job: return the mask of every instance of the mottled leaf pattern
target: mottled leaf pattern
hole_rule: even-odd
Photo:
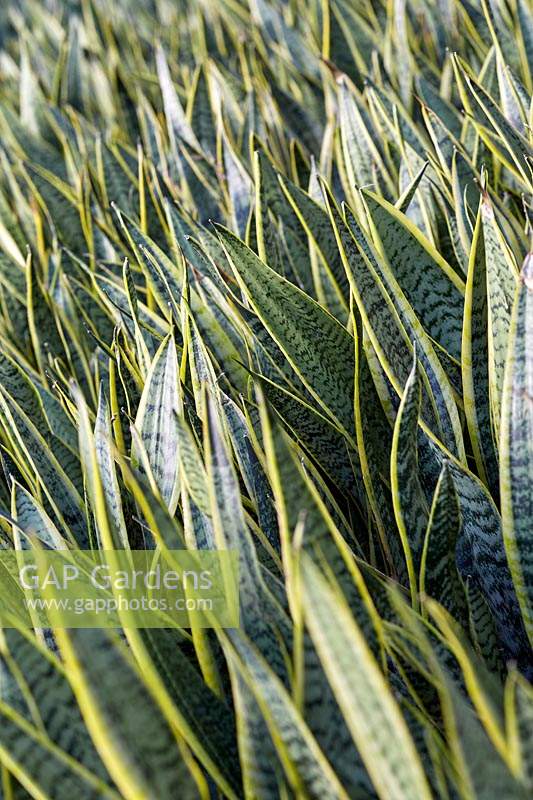
[[[7,800],[93,798],[116,800],[286,800],[327,797],[348,800],[525,800],[532,792],[533,569],[532,260],[533,202],[533,13],[528,0],[312,0],[201,0],[68,0],[3,0],[0,27],[0,552],[37,553],[91,551],[111,566],[111,548],[132,552],[235,551],[239,564],[238,629],[203,628],[190,613],[188,628],[134,628],[122,610],[118,630],[65,628],[61,603],[49,607],[49,626],[30,613],[28,626],[0,630],[0,796]],[[28,599],[14,572],[0,567],[1,624],[13,624],[14,604]],[[44,594],[56,602],[63,593],[52,584]]]
[[[164,502],[171,510],[175,510],[179,488],[179,460],[177,450],[178,436],[175,415],[180,405],[180,397],[176,348],[173,337],[169,336],[163,342],[153,360],[140,402],[135,424],[140,436],[154,480]],[[134,445],[133,458],[142,464],[141,458]]]
[[[530,577],[533,566],[533,552],[529,524],[533,499],[532,485],[533,479],[533,408],[532,395],[533,371],[533,258],[529,254],[522,269],[520,285],[517,289],[509,338],[509,347],[503,394],[501,439],[501,485],[503,532],[509,563],[529,638],[533,644],[533,597]]]

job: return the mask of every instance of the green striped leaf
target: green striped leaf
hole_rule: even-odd
[[[302,571],[305,619],[325,671],[377,793],[384,800],[390,798],[431,798],[431,793],[425,777],[421,762],[400,709],[366,643],[364,637],[338,593],[330,587],[308,558],[302,556]],[[333,627],[331,619],[337,620]]]
[[[530,253],[526,258],[522,269],[520,285],[517,289],[509,338],[509,346],[503,391],[500,454],[501,461],[500,482],[503,533],[509,564],[529,639],[533,646],[533,554],[529,521],[533,514],[533,408],[530,391],[533,367],[533,257]]]
[[[421,385],[416,356],[411,373],[406,383],[404,393],[398,411],[395,423],[391,455],[391,481],[393,505],[399,532],[404,550],[412,595],[414,600],[416,589],[416,576],[419,570],[425,534],[429,519],[429,511],[419,475],[417,446],[418,426],[421,398]]]
[[[56,632],[69,674],[75,681],[77,697],[84,720],[103,761],[124,797],[129,800],[140,796],[161,800],[178,796],[196,798],[199,794],[175,735],[125,649],[110,631],[101,629],[63,630]]]
[[[353,436],[353,339],[343,327],[310,297],[269,268],[248,248],[226,229],[217,226],[221,240],[227,250],[228,256],[243,289],[267,330],[283,352],[312,395],[324,410],[349,436]]]
[[[326,211],[305,192],[291,182],[280,177],[280,184],[286,196],[309,238],[312,262],[315,261],[315,290],[319,298],[323,299],[323,303],[343,324],[347,321],[347,300],[349,293],[349,286],[340,254],[337,247],[333,230]]]
[[[412,341],[417,342],[417,354],[426,377],[422,403],[422,416],[424,421],[444,442],[453,452],[457,452],[460,458],[464,458],[464,450],[457,409],[451,388],[430,342],[392,275],[384,273],[358,224],[352,214],[346,209],[350,227],[343,221],[334,207],[330,203],[330,210],[337,234],[337,239],[343,258],[357,306],[365,328],[386,374],[400,396],[412,366]]]
[[[45,511],[25,488],[13,479],[12,488],[12,504],[11,509],[13,518],[18,522],[18,527],[13,529],[13,537],[16,546],[25,550],[28,546],[28,541],[26,537],[36,536],[39,540],[52,549],[67,549],[67,540],[61,535],[56,526]],[[19,527],[27,536],[21,541]]]
[[[309,798],[338,798],[347,799],[348,795],[307,727],[286,689],[265,661],[241,633],[235,632],[229,636],[235,652],[227,650],[233,669],[237,671],[253,693],[266,720],[289,782],[295,792]]]
[[[175,416],[179,411],[181,403],[176,347],[173,336],[169,335],[162,343],[153,360],[141,398],[135,422],[135,426],[139,434],[141,443],[146,455],[150,472],[163,501],[173,515],[177,504],[179,492],[179,461],[177,453],[178,438],[177,425]],[[132,450],[133,463],[142,463],[142,455],[138,445],[134,443]]]
[[[0,413],[7,428],[15,450],[20,449],[42,484],[43,490],[54,510],[65,527],[65,535],[74,538],[82,548],[88,544],[88,536],[81,498],[60,464],[32,422],[20,408],[4,391],[0,390]]]
[[[491,417],[495,441],[499,442],[502,394],[506,356],[513,304],[517,282],[517,270],[511,260],[506,242],[496,220],[493,208],[487,195],[483,195],[481,209],[485,255],[488,311],[488,359]]]
[[[512,705],[509,711],[509,721],[511,726],[510,735],[514,744],[517,748],[520,771],[526,791],[530,792],[533,788],[533,752],[532,748],[533,734],[533,687],[517,672],[510,674],[506,688],[510,696]]]
[[[113,451],[114,445],[109,405],[103,389],[101,388],[99,398],[98,409],[94,433],[95,453],[104,493],[108,519],[110,523],[114,547],[127,549],[129,545],[128,535],[125,522],[121,495],[117,475]]]
[[[52,742],[66,754],[88,770],[94,777],[105,783],[110,783],[109,776],[98,755],[91,740],[88,736],[75,696],[60,661],[34,639],[30,632],[23,632],[16,629],[3,629],[2,655],[15,666],[15,672],[23,690],[31,699],[34,718],[37,724],[42,724],[44,730]]]
[[[462,308],[464,286],[461,280],[432,245],[403,213],[365,188],[363,195],[378,246],[386,258],[391,270],[417,316],[429,335],[436,341],[457,361],[461,358]]]
[[[420,594],[426,594],[436,600],[454,615],[457,620],[465,619],[465,595],[456,564],[456,546],[461,526],[460,505],[449,468],[445,461],[436,487],[425,536],[420,568]]]
[[[488,282],[487,261],[480,205],[470,253],[465,301],[462,356],[463,397],[465,409],[465,414],[478,472],[492,492],[493,496],[498,497],[498,462],[491,421],[489,389],[488,340],[488,307],[487,298]]]
[[[68,800],[74,796],[78,797],[82,800],[95,800],[101,798],[112,800],[119,800],[120,795],[68,756],[37,728],[29,723],[15,711],[0,701],[0,718],[1,722],[0,745],[0,757],[3,762],[32,797],[53,797],[59,800]]]

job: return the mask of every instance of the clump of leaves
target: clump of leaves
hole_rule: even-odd
[[[374,1],[162,0],[5,1],[0,26],[0,505],[2,546],[69,548],[237,549],[240,563],[240,629],[230,630],[3,630],[1,635],[0,738],[2,796],[43,798],[381,798],[385,800],[525,798],[533,791],[533,537],[533,263],[531,258],[533,15],[529,0]]]

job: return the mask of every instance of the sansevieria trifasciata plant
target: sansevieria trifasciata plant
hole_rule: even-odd
[[[120,800],[328,798],[362,800],[524,800],[533,794],[533,9],[530,0],[77,0],[4,0],[0,24],[0,796],[8,800]],[[84,628],[60,603],[61,585],[48,585],[51,615],[20,620],[12,610],[20,588],[6,564],[64,558],[68,564],[135,565],[140,550],[175,565],[220,557],[224,590],[237,573],[236,625],[193,615],[150,627],[122,612]]]

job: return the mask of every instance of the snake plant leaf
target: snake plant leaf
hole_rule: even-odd
[[[78,110],[83,110],[84,102],[84,82],[85,72],[82,67],[82,53],[79,35],[79,26],[77,17],[73,16],[69,18],[69,31],[66,60],[62,77],[62,84],[61,89],[64,101],[68,103]]]
[[[4,191],[0,191],[0,210],[2,214],[2,220],[0,223],[0,245],[2,249],[2,257],[1,262],[5,265],[13,262],[23,269],[25,261],[23,254],[25,242],[25,235],[14,211],[10,206],[8,198],[4,193]],[[19,287],[22,280],[22,273],[15,271],[15,275],[10,276],[15,280],[15,286]],[[18,282],[14,277],[18,275]]]
[[[383,413],[361,337],[358,332],[356,351],[356,367],[355,412],[357,445],[362,476],[366,494],[366,503],[370,509],[374,518],[380,545],[386,561],[392,568],[395,575],[404,586],[408,583],[408,577],[404,551],[401,542],[395,532],[395,520],[391,492],[384,480],[384,476],[390,474],[390,454],[392,446],[391,432]]]
[[[293,431],[299,442],[310,455],[332,479],[338,488],[348,497],[359,492],[357,471],[357,455],[346,438],[327,418],[307,402],[266,377],[252,372],[253,377],[260,381],[265,395],[284,423]]]
[[[224,377],[239,391],[245,392],[247,383],[247,374],[240,362],[240,351],[237,346],[243,342],[235,342],[235,337],[230,334],[230,325],[226,318],[218,311],[214,302],[208,302],[203,290],[197,291],[193,283],[190,288],[190,312],[196,323],[198,331],[216,366],[218,374],[223,372],[222,365],[225,365]]]
[[[201,210],[199,220],[201,224],[205,224],[211,219],[219,219],[221,215],[221,204],[216,189],[216,181],[217,177],[215,168],[212,164],[202,153],[191,147],[184,140],[179,143],[179,154],[183,176],[183,183],[186,195],[189,199],[188,205],[193,207],[197,204],[197,208]]]
[[[533,258],[530,253],[526,258],[522,269],[520,285],[517,289],[509,338],[509,345],[503,390],[500,453],[501,462],[500,477],[503,534],[510,568],[528,635],[533,644],[533,599],[529,577],[531,568],[530,555],[530,538],[527,520],[532,496],[533,464],[532,442],[533,412],[529,391],[533,358],[531,350],[533,317]]]
[[[138,469],[132,469],[129,462],[122,456],[120,460],[121,471],[126,485],[131,494],[131,500],[136,505],[139,516],[133,519],[141,526],[142,532],[139,539],[143,549],[166,548],[166,550],[183,549],[183,531],[179,520],[171,515],[163,502],[157,489],[149,478]],[[142,443],[137,437],[137,441],[142,448]]]
[[[45,100],[41,90],[36,76],[32,66],[27,44],[22,39],[21,43],[20,66],[20,118],[21,122],[33,136],[39,137],[41,134],[41,127],[44,123],[44,116]]]
[[[303,470],[299,465],[299,456],[274,420],[270,420],[263,406],[262,427],[266,445],[269,473],[276,499],[284,554],[289,558],[290,539],[298,528],[303,528],[303,548],[318,563],[327,562],[338,580],[353,612],[367,635],[373,651],[380,653],[379,623],[368,594],[363,598],[363,585],[356,567],[347,565],[339,532],[345,530],[338,515],[312,479],[309,465]],[[301,686],[304,719],[350,795],[372,791],[368,776],[354,745],[347,727],[308,633],[302,631],[300,676],[295,677],[296,684]],[[287,593],[294,603],[299,603],[298,577],[292,571]],[[334,730],[336,735],[331,736],[329,732]],[[357,586],[354,574],[359,581]]]
[[[302,145],[297,140],[293,139],[290,143],[290,159],[291,175],[292,179],[298,187],[309,185],[310,173],[310,165],[309,160]]]
[[[176,419],[179,445],[178,449],[180,461],[183,469],[183,480],[192,499],[199,510],[210,517],[210,509],[207,478],[206,470],[193,432],[183,417],[177,415]]]
[[[344,268],[336,245],[334,233],[326,211],[301,189],[291,182],[280,177],[280,184],[287,198],[291,204],[319,257],[317,267],[317,295],[320,296],[319,286],[324,296],[332,298],[334,304],[329,306],[331,313],[344,323],[346,322],[347,300],[349,293],[349,286]]]
[[[0,358],[0,374],[3,387],[33,421],[43,435],[49,434],[49,429],[44,416],[44,410],[38,387],[42,388],[37,380],[33,381],[31,377],[7,354],[3,354]]]
[[[282,609],[275,610],[275,601],[263,581],[255,548],[245,521],[237,480],[221,430],[221,422],[215,412],[215,400],[209,396],[205,449],[208,466],[209,488],[215,541],[219,549],[235,549],[239,554],[239,602],[241,627],[268,660],[278,677],[285,678],[286,673],[278,626]],[[273,797],[278,789],[279,769],[273,744],[259,707],[251,691],[235,671],[232,675],[233,687],[241,720],[238,729],[239,748],[245,794],[250,792],[260,797]]]
[[[426,171],[421,178],[418,192],[414,197],[408,210],[405,214],[412,222],[416,229],[420,230],[430,243],[435,246],[439,238],[439,219],[435,201],[435,184],[439,181],[431,159]],[[400,168],[399,177],[399,188],[402,192],[406,191],[409,184],[416,175],[420,173],[426,161],[417,154],[409,144],[404,145],[404,154]],[[439,249],[445,261],[445,250],[441,242],[439,242]]]
[[[304,35],[302,35],[306,30],[305,23],[299,30],[287,24],[282,13],[275,7],[262,0],[253,0],[250,4],[253,21],[261,27],[263,34],[272,46],[276,44],[287,51],[293,61],[306,77],[311,78],[316,76],[316,69]]]
[[[204,386],[208,386],[212,391],[216,393],[217,382],[216,367],[210,354],[201,336],[195,321],[191,314],[187,312],[187,333],[189,345],[189,366],[197,416],[201,419],[206,419]]]
[[[425,162],[415,176],[411,179],[394,205],[394,207],[402,213],[409,217],[410,208],[412,203],[425,175],[429,162]]]
[[[355,82],[359,89],[364,66],[375,46],[375,31],[370,22],[360,10],[347,3],[338,0],[331,4],[329,16],[329,48],[331,61],[335,64]]]
[[[130,644],[147,676],[160,664],[166,665],[163,676],[164,688],[171,706],[169,713],[177,729],[185,736],[191,748],[198,758],[206,767],[222,791],[233,800],[242,795],[241,777],[236,740],[236,726],[233,709],[204,682],[195,663],[191,663],[183,649],[184,635],[175,629],[151,629],[129,630]]]
[[[240,237],[244,237],[251,207],[251,200],[253,196],[253,187],[250,177],[229,142],[227,135],[223,131],[222,136],[225,172],[231,205],[233,227]]]
[[[425,536],[421,560],[419,585],[421,595],[426,594],[436,600],[453,614],[454,618],[460,620],[465,618],[465,595],[456,564],[456,547],[461,525],[459,502],[448,465],[445,462],[436,487]]]
[[[94,433],[95,453],[102,484],[107,512],[107,516],[111,526],[111,534],[114,545],[117,549],[129,549],[128,535],[124,515],[122,501],[113,452],[114,442],[112,432],[111,418],[108,401],[102,388],[99,397],[98,408]]]
[[[58,234],[67,247],[77,252],[84,252],[87,248],[85,236],[80,218],[80,209],[73,191],[71,187],[51,172],[36,164],[27,163],[25,167],[30,181],[35,188],[36,193],[40,200],[45,213],[56,228]]]
[[[468,471],[451,461],[449,466],[460,503],[463,524],[458,543],[458,567],[463,579],[473,574],[495,619],[500,640],[508,652],[520,659],[530,657],[524,627],[521,621],[517,598],[506,556],[506,550],[502,533],[502,521],[492,499],[485,486]],[[515,620],[516,625],[510,626],[509,619]]]
[[[359,578],[356,567],[347,564],[343,537],[349,536],[347,526],[330,498],[321,488],[309,465],[301,466],[301,455],[291,443],[287,436],[273,420],[268,422],[263,410],[263,426],[270,477],[277,503],[279,523],[283,549],[287,558],[291,539],[298,527],[302,527],[303,535],[302,548],[318,563],[328,563],[353,612],[364,630],[372,650],[378,653],[380,645],[378,631],[379,625],[369,595],[361,596],[360,589],[362,582],[357,587],[354,574]]]
[[[345,79],[341,79],[339,83],[338,95],[339,99],[339,122],[342,146],[349,184],[348,196],[351,193],[357,206],[355,188],[373,183],[375,178],[375,170],[379,172],[380,176],[388,182],[388,191],[393,191],[392,182],[384,165],[382,157],[376,142],[375,134],[365,113],[361,111],[361,106],[353,92],[351,92]]]
[[[255,221],[259,257],[270,266],[312,295],[314,291],[313,278],[307,238],[297,215],[283,191],[274,167],[264,150],[259,148],[254,155],[254,178],[256,185]],[[272,221],[269,216],[269,211],[274,216]],[[279,234],[276,230],[281,231],[282,239]]]
[[[211,106],[209,84],[209,75],[207,63],[199,67],[194,78],[187,109],[187,117],[202,150],[211,157],[215,156],[216,144],[216,127]]]
[[[3,0],[0,28],[0,551],[139,549],[237,551],[240,574],[240,630],[176,629],[64,630],[56,608],[56,627],[0,631],[0,794],[8,800],[68,798],[280,800],[321,795],[353,799],[523,800],[531,794],[532,562],[528,526],[532,516],[529,322],[530,264],[519,274],[533,225],[532,142],[533,36],[530,0],[428,0],[358,3],[346,0],[220,2]],[[24,598],[13,577],[4,571],[7,608]]]
[[[444,462],[448,460],[461,510],[462,526],[457,546],[457,565],[463,581],[473,575],[493,615],[501,644],[509,657],[527,661],[531,656],[511,575],[507,561],[502,532],[501,519],[493,500],[485,485],[466,468],[437,446],[422,431],[418,443],[423,455],[419,460],[422,484],[433,493]],[[508,624],[510,619],[514,620],[513,625]]]
[[[132,798],[142,793],[148,798],[171,798],[177,795],[201,796],[194,789],[194,780],[174,733],[122,644],[108,630],[98,629],[69,630],[63,629],[57,635],[65,662],[72,675],[76,677],[77,697],[83,717],[109,773],[125,797]]]
[[[169,229],[177,244],[190,264],[202,275],[207,275],[221,292],[225,295],[228,291],[227,285],[220,275],[219,271],[224,260],[222,248],[216,236],[194,221],[185,216],[185,210],[176,208],[173,204],[167,203],[166,208]]]
[[[64,343],[57,328],[56,318],[49,305],[49,295],[44,291],[37,274],[36,266],[33,259],[28,259],[26,270],[27,298],[27,310],[28,326],[33,349],[35,354],[39,370],[44,377],[49,354],[53,357],[65,357]],[[39,336],[39,330],[46,330],[46,340]]]
[[[425,78],[424,76],[420,76],[416,81],[418,93],[425,106],[429,107],[439,118],[445,129],[458,141],[461,135],[461,119],[456,109],[453,104],[439,93],[433,83]]]
[[[526,109],[528,104],[527,95],[524,90],[517,82],[510,67],[504,61],[503,56],[498,52],[497,61],[497,71],[499,91],[503,113],[514,129],[523,136],[526,134],[525,122],[526,118]],[[526,102],[526,105],[522,102],[523,98]]]
[[[66,549],[68,544],[46,512],[35,500],[29,492],[13,479],[12,488],[12,503],[11,507],[13,518],[17,523],[17,528],[14,527],[13,536],[15,544],[20,543],[20,547],[24,549],[28,547],[27,542],[30,536],[36,536],[46,545],[52,549]],[[20,540],[20,529],[25,533],[25,540]]]
[[[468,611],[468,627],[473,645],[476,651],[483,659],[488,668],[497,674],[502,674],[503,669],[500,649],[498,645],[498,633],[492,612],[477,584],[476,580],[472,578],[466,578],[465,588]]]
[[[24,683],[24,689],[28,691],[35,709],[35,713],[41,721],[45,732],[52,742],[103,782],[110,782],[108,774],[87,734],[74,694],[63,669],[57,658],[35,640],[31,633],[19,631],[15,628],[7,628],[3,630],[1,647],[3,656],[6,660],[16,666],[17,680]]]
[[[457,363],[426,335],[424,330],[391,271],[387,269],[387,265],[374,251],[350,209],[345,206],[344,213],[349,229],[362,255],[367,258],[384,287],[396,310],[410,342],[417,342],[420,362],[430,386],[431,404],[435,406],[440,420],[440,427],[444,432],[449,429],[449,433],[443,435],[450,440],[450,449],[457,452],[461,458],[464,447],[459,425],[456,402],[453,394],[454,388],[458,381],[457,374]],[[442,369],[445,364],[446,372]]]
[[[229,433],[242,476],[250,496],[254,501],[257,511],[259,524],[274,549],[279,551],[279,533],[275,509],[272,500],[271,488],[259,459],[248,431],[246,419],[240,409],[229,396],[222,395],[222,405],[228,425]]]
[[[533,693],[531,685],[520,674],[515,672],[509,676],[506,689],[511,698],[512,708],[509,715],[511,726],[511,736],[518,747],[520,760],[520,770],[526,790],[530,792],[533,785],[533,756],[531,750],[531,736],[533,728]]]
[[[444,461],[448,461],[461,509],[462,526],[457,546],[457,565],[463,581],[473,575],[493,615],[501,644],[508,656],[527,663],[530,656],[530,649],[521,618],[519,606],[507,560],[502,533],[501,519],[493,500],[484,484],[468,470],[422,435],[418,442],[425,456],[419,460],[423,485],[435,487]],[[509,625],[511,618],[515,623]]]
[[[138,360],[140,369],[143,375],[148,371],[150,360],[150,355],[147,343],[143,336],[139,321],[137,292],[129,264],[126,258],[123,265],[123,279],[125,291],[127,297],[130,314],[134,330],[134,335],[138,352]]]
[[[63,276],[63,286],[67,295],[71,299],[73,310],[73,316],[81,316],[81,325],[87,325],[86,330],[90,329],[94,336],[104,343],[104,347],[112,342],[114,330],[112,321],[100,302],[93,295],[88,287],[83,285],[82,281],[70,276]]]
[[[305,620],[329,681],[333,689],[359,751],[378,794],[382,798],[394,797],[425,798],[431,797],[420,759],[396,701],[386,683],[377,663],[370,652],[363,636],[338,594],[327,582],[310,560],[302,555],[302,575],[305,606]],[[327,621],[336,618],[338,624],[333,626]]]
[[[278,108],[282,111],[284,123],[297,139],[311,152],[315,153],[319,151],[320,133],[320,116],[322,109],[319,104],[315,112],[313,101],[314,99],[312,92],[308,92],[306,99],[308,101],[305,105],[294,98],[294,96],[284,91],[277,83],[273,82],[270,87]]]
[[[0,744],[0,753],[3,762],[32,797],[46,797],[54,793],[58,800],[66,800],[74,794],[81,798],[93,798],[100,797],[112,800],[117,800],[121,796],[105,783],[68,756],[35,726],[29,723],[15,711],[0,701],[0,717],[2,721],[2,730]]]
[[[260,370],[262,374],[273,381],[279,383],[296,394],[309,400],[312,396],[299,377],[278,345],[271,336],[256,313],[246,308],[245,304],[238,304],[238,311],[242,319],[243,324],[251,342],[252,352],[248,358],[256,368]]]
[[[141,232],[137,224],[117,208],[116,213],[123,228],[131,241],[140,265],[143,269],[158,301],[163,315],[167,314],[169,308],[174,310],[181,300],[181,281],[179,272],[171,260],[154,241]],[[176,318],[179,318],[179,314],[175,313]]]
[[[469,75],[463,72],[463,78],[469,94],[473,101],[470,105],[471,112],[479,122],[478,131],[490,150],[495,147],[493,138],[487,134],[487,124],[499,134],[499,139],[510,157],[504,161],[510,169],[517,172],[524,181],[526,186],[531,185],[531,180],[528,161],[532,154],[532,149],[527,141],[507,120],[487,91]]]
[[[107,299],[109,304],[111,304],[118,314],[119,319],[123,322],[129,318],[129,306],[127,296],[123,286],[107,276],[100,275],[96,280],[96,284],[102,296]],[[156,314],[152,311],[143,303],[139,302],[137,307],[139,322],[142,328],[150,333],[157,339],[162,340],[167,335],[169,326],[167,320]]]
[[[417,460],[418,421],[421,401],[421,383],[418,371],[418,364],[415,356],[413,367],[405,386],[404,393],[396,417],[391,455],[391,483],[394,512],[404,551],[412,594],[416,591],[416,576],[419,571],[425,535],[429,520],[429,513],[423,488],[420,482]]]
[[[10,433],[14,447],[22,450],[42,484],[44,492],[59,518],[64,524],[67,535],[72,536],[81,547],[87,545],[87,530],[85,518],[82,510],[83,506],[81,498],[71,481],[32,422],[13,399],[4,392],[0,392],[0,412]]]
[[[136,199],[137,192],[127,173],[116,156],[114,150],[107,145],[97,142],[97,154],[102,179],[99,185],[102,193],[102,202],[105,210],[109,209],[114,204],[131,214],[135,214],[135,207],[139,204],[133,200]]]
[[[489,387],[488,342],[487,338],[488,322],[487,294],[489,281],[487,271],[487,262],[480,203],[480,207],[472,241],[472,247],[469,263],[465,303],[462,355],[463,396],[466,419],[478,471],[483,480],[489,487],[494,497],[498,499],[498,462],[492,432]]]
[[[473,216],[471,204],[474,179],[474,174],[471,166],[461,154],[459,150],[453,152],[451,172],[452,190],[455,212],[455,225],[457,232],[459,256],[463,254],[466,259],[470,252],[473,229]]]
[[[156,51],[156,62],[159,81],[163,98],[165,114],[169,136],[175,152],[177,152],[177,140],[182,139],[194,147],[200,148],[196,137],[187,118],[174,86],[165,54],[163,48],[159,47]]]
[[[463,446],[457,409],[448,381],[420,324],[402,295],[401,290],[392,276],[386,275],[386,280],[391,289],[390,295],[381,278],[382,271],[353,215],[349,216],[350,228],[341,218],[337,211],[330,205],[331,214],[356,303],[364,325],[386,374],[400,396],[412,366],[412,341],[417,341],[417,354],[430,386],[430,396],[424,390],[422,404],[422,415],[425,422],[443,437],[446,445],[463,457]],[[435,418],[437,406],[441,425]],[[352,230],[356,232],[357,240],[352,234]]]
[[[281,349],[310,392],[325,412],[350,436],[353,430],[353,340],[346,330],[309,296],[273,271],[228,230],[218,226],[219,235],[226,249],[232,265],[244,291],[269,333]]]
[[[525,790],[514,777],[490,741],[484,729],[476,715],[454,686],[449,683],[447,687],[447,700],[444,709],[445,722],[455,732],[453,754],[456,767],[459,771],[461,785],[467,787],[474,797],[491,797],[496,798],[502,794],[521,799],[526,797]],[[472,753],[474,757],[466,758],[466,753]]]
[[[264,717],[251,691],[238,672],[232,669],[229,661],[230,675],[232,676],[237,714],[237,726],[239,749],[239,755],[243,777],[244,796],[253,796],[265,800],[273,800],[281,795],[285,787],[282,775],[282,766],[279,762],[274,744],[271,737]]]
[[[84,471],[86,494],[92,510],[95,524],[97,541],[100,549],[112,549],[115,542],[113,536],[112,525],[109,518],[105,493],[102,482],[102,477],[99,470],[95,439],[93,432],[87,404],[79,388],[74,385],[71,390],[78,414],[79,438],[80,455]]]
[[[173,515],[177,504],[179,492],[179,460],[177,455],[178,435],[175,415],[180,412],[181,400],[179,385],[179,374],[176,347],[173,337],[170,333],[160,346],[152,362],[141,398],[135,422],[135,426],[139,433],[141,442],[145,449],[151,471],[158,489],[165,504]],[[132,460],[138,464],[141,458],[138,448],[134,443],[132,450]]]
[[[18,118],[7,105],[3,105],[0,115],[0,123],[10,157],[21,158],[48,169],[53,166],[52,173],[66,179],[67,171],[64,160],[55,148],[41,138],[31,135],[21,123]]]
[[[24,692],[17,677],[15,677],[16,669],[12,663],[8,664],[9,659],[6,655],[5,642],[5,638],[2,641],[2,650],[3,658],[1,663],[2,687],[1,698],[3,702],[27,720],[31,722],[31,714],[28,702],[28,697]]]
[[[283,676],[285,672],[280,644],[276,640],[276,629],[278,625],[285,626],[283,612],[277,606],[262,577],[256,551],[246,523],[236,474],[229,458],[228,451],[221,428],[221,422],[215,412],[215,400],[209,396],[205,447],[208,472],[212,520],[217,548],[233,550],[239,552],[239,599],[241,623],[243,629],[262,653],[267,654],[277,674]]]
[[[513,304],[517,282],[517,273],[510,259],[502,233],[498,227],[493,208],[487,195],[484,194],[481,209],[485,254],[488,312],[488,361],[491,416],[495,442],[499,441],[502,393],[508,340]]]
[[[391,205],[365,188],[363,194],[378,244],[381,248],[397,281],[427,332],[435,340],[452,356],[459,361],[461,356],[463,282],[407,218]],[[419,266],[422,277],[415,275],[412,269],[413,262]]]
[[[279,757],[293,790],[310,798],[345,798],[349,796],[340,783],[338,778],[306,726],[286,689],[264,660],[242,634],[235,632],[229,636],[235,652],[229,650],[231,663],[248,685],[256,698],[276,744]]]
[[[520,43],[523,49],[521,59],[524,65],[525,77],[525,83],[530,92],[533,86],[533,52],[533,34],[531,33],[533,24],[533,13],[528,5],[527,0],[518,0],[517,5],[517,16],[519,21]]]
[[[184,532],[185,540],[189,546],[193,545],[195,549],[201,550],[214,548],[214,536],[212,524],[209,516],[198,508],[189,494],[186,486],[182,483],[182,496]]]
[[[484,0],[482,4],[483,12],[487,22],[488,27],[499,54],[505,57],[505,60],[512,65],[518,67],[519,61],[517,50],[514,38],[510,36],[509,31],[504,21],[505,12],[502,6],[494,0]]]
[[[428,143],[425,132],[413,123],[410,115],[396,93],[389,88],[370,80],[367,83],[367,91],[370,105],[376,110],[374,116],[378,116],[390,133],[396,136],[400,134],[402,138],[421,158],[425,157]]]

